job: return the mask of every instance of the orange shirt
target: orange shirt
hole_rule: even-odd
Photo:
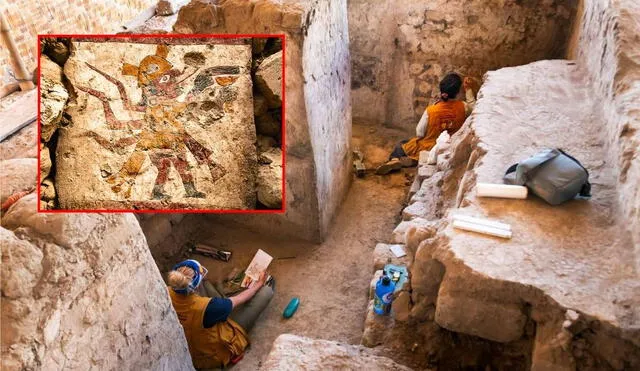
[[[241,355],[249,344],[247,334],[241,326],[231,319],[217,323],[212,328],[204,328],[203,321],[206,308],[211,298],[202,297],[195,293],[185,295],[176,293],[172,288],[168,287],[169,295],[180,322],[183,327],[191,356],[195,368],[218,368],[228,365],[232,358]]]
[[[450,135],[454,134],[463,125],[466,118],[465,107],[464,102],[457,100],[451,100],[446,102],[441,101],[426,108],[428,115],[428,121],[427,132],[425,136],[421,138],[417,137],[411,138],[408,142],[403,145],[403,149],[407,156],[417,160],[419,156],[420,151],[427,150],[431,150],[435,144],[437,139],[442,132],[446,130]]]

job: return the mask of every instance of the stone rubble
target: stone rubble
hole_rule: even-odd
[[[193,370],[187,344],[178,320],[166,294],[166,287],[152,258],[135,217],[131,214],[44,214],[36,212],[37,196],[33,194],[20,199],[3,217],[0,232],[0,242],[2,246],[2,370],[40,369],[45,370],[68,369],[138,369]]]
[[[265,157],[269,163],[261,165],[258,170],[257,193],[258,201],[265,206],[272,209],[278,209],[282,208],[282,177],[283,173],[282,164],[282,154],[280,148],[271,148],[271,149],[261,154],[261,156]]]
[[[389,370],[407,371],[412,370],[387,358],[374,355],[369,349],[327,340],[319,340],[288,334],[283,334],[276,339],[268,356],[262,365],[262,369],[275,371],[298,370]]]
[[[280,51],[264,59],[260,64],[255,74],[257,87],[261,92],[265,98],[269,108],[277,108],[281,106],[282,102],[282,52]]]

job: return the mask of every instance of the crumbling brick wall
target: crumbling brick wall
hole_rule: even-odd
[[[11,33],[14,38],[21,56],[29,71],[36,67],[37,35],[51,33],[71,33],[75,34],[90,33],[98,34],[103,33],[112,33],[121,25],[134,18],[143,10],[155,4],[156,0],[85,0],[74,2],[63,0],[7,0],[0,9],[4,14],[11,28]],[[0,68],[8,64],[6,48],[0,48]]]

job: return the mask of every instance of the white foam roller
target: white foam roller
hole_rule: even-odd
[[[508,230],[477,224],[459,220],[453,220],[453,227],[464,230],[499,237],[509,239],[512,237],[512,231]]]
[[[496,228],[507,230],[507,231],[511,231],[511,226],[508,224],[483,218],[473,217],[472,216],[457,214],[459,215],[453,215],[453,220],[458,220],[470,223]]]
[[[511,198],[512,199],[526,199],[527,197],[528,191],[527,187],[523,186],[515,185],[495,184],[487,183],[478,183],[476,187],[477,195],[479,197]]]

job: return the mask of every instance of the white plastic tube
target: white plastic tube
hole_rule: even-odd
[[[476,187],[477,195],[479,197],[511,198],[512,199],[526,199],[527,197],[528,191],[527,187],[515,185],[496,184],[486,183],[478,183]]]
[[[499,237],[509,239],[513,236],[511,231],[479,224],[471,223],[460,220],[453,220],[453,227],[464,230]]]
[[[452,219],[455,221],[457,220],[470,223],[481,225],[494,228],[502,229],[507,231],[511,231],[511,225],[504,223],[483,218],[473,217],[472,216],[457,214],[459,215],[453,215]]]

